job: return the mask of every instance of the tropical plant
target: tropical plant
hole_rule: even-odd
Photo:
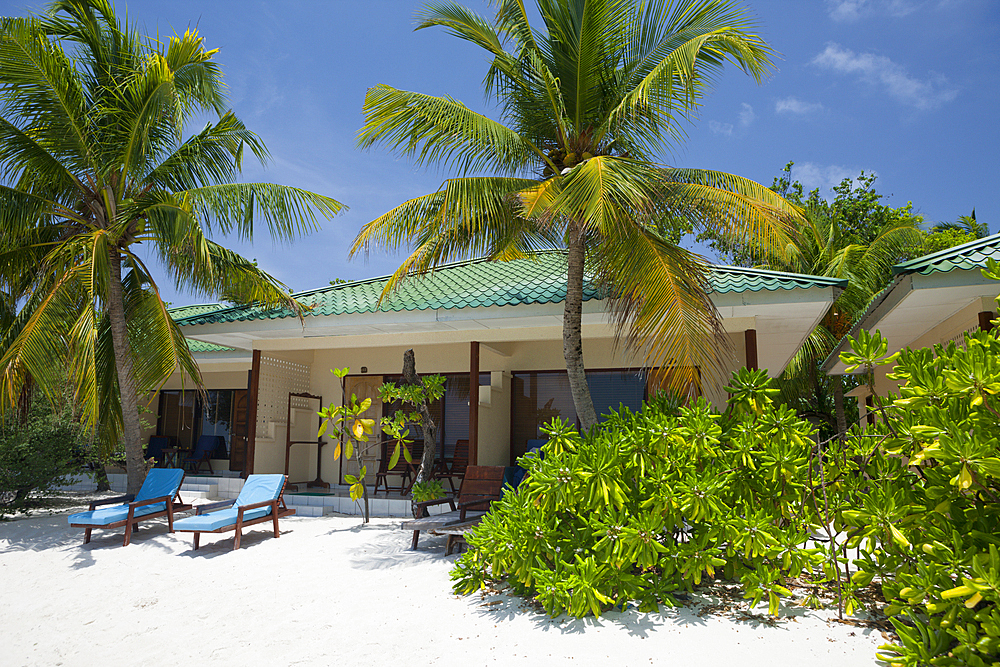
[[[342,206],[328,197],[274,184],[237,182],[246,149],[263,162],[269,156],[264,145],[227,107],[219,64],[194,30],[162,40],[140,36],[136,26],[121,21],[109,0],[57,0],[40,17],[0,19],[0,226],[0,273],[31,278],[30,296],[17,324],[5,339],[0,360],[0,404],[9,408],[29,375],[48,394],[68,367],[83,418],[106,449],[123,438],[127,455],[128,491],[137,492],[145,473],[139,424],[138,395],[155,389],[176,369],[200,384],[200,376],[182,335],[169,316],[149,269],[134,248],[139,242],[165,266],[177,285],[211,298],[296,306],[281,284],[244,258],[207,238],[212,232],[250,239],[261,219],[276,239],[288,239],[316,228],[316,215],[333,216]],[[185,140],[184,123],[206,113],[218,118]]]
[[[359,134],[360,147],[385,146],[422,164],[437,164],[459,172],[437,191],[403,203],[362,228],[350,253],[407,247],[412,251],[387,283],[383,298],[404,280],[452,259],[478,255],[500,260],[528,257],[541,248],[566,248],[567,280],[563,324],[563,352],[577,415],[586,430],[598,421],[585,376],[581,337],[581,316],[584,275],[605,287],[610,311],[621,335],[643,353],[649,368],[671,368],[670,378],[680,386],[719,367],[716,312],[706,293],[706,263],[674,242],[682,229],[713,227],[725,236],[781,246],[784,219],[795,217],[798,210],[766,187],[737,176],[711,171],[664,167],[657,156],[678,146],[704,92],[706,83],[730,62],[760,82],[771,65],[771,48],[754,33],[748,11],[732,0],[677,0],[669,3],[614,0],[537,0],[543,29],[532,26],[523,1],[498,0],[492,21],[453,3],[431,4],[422,12],[418,28],[439,27],[486,50],[492,61],[485,82],[485,94],[499,105],[500,122],[449,97],[436,97],[380,85],[369,90],[364,103],[365,123]]]
[[[369,520],[369,506],[366,479],[369,465],[376,463],[379,440],[370,438],[375,434],[375,420],[361,416],[371,407],[372,401],[369,397],[359,402],[357,396],[353,394],[348,399],[344,380],[351,369],[346,368],[330,370],[340,380],[341,394],[344,398],[342,405],[333,403],[317,412],[321,418],[318,438],[329,432],[336,442],[333,454],[333,460],[356,458],[359,470],[357,475],[345,474],[345,480],[350,484],[349,491],[351,500],[355,502],[362,501],[363,520],[366,524]],[[394,432],[400,437],[394,452],[393,466],[398,458],[404,435],[397,427]],[[408,450],[406,455],[409,460]]]
[[[833,189],[835,196],[831,202],[821,198],[817,189],[804,196],[802,184],[792,179],[793,163],[789,162],[771,187],[780,195],[802,207],[803,214],[789,231],[789,244],[782,255],[773,254],[762,258],[758,265],[767,269],[847,279],[847,285],[789,363],[778,384],[782,391],[782,401],[796,407],[802,415],[817,417],[825,424],[824,432],[846,433],[848,424],[844,396],[843,376],[823,377],[818,367],[849,330],[871,302],[890,282],[892,266],[908,256],[912,249],[921,245],[920,217],[912,213],[912,203],[895,209],[881,202],[883,196],[875,191],[876,176],[861,173],[857,179],[845,179]],[[715,248],[731,255],[738,261],[751,258],[751,248],[706,235],[713,240]]]
[[[447,494],[441,481],[437,479],[432,479],[426,481],[414,483],[411,490],[411,493],[414,503],[419,503],[426,502],[446,497]]]
[[[875,367],[896,364],[889,377],[901,383],[899,396],[875,397],[876,424],[852,428],[846,437],[815,443],[815,429],[775,400],[777,392],[763,371],[741,370],[732,377],[728,412],[717,416],[701,403],[669,411],[666,404],[648,404],[636,415],[624,409],[585,435],[557,420],[549,426],[543,457],[527,455],[518,460],[529,472],[517,491],[505,495],[467,536],[469,547],[452,572],[456,592],[469,593],[506,582],[514,593],[538,600],[549,614],[597,615],[638,602],[640,611],[678,603],[676,592],[694,590],[709,579],[737,583],[751,608],[767,600],[769,614],[778,614],[784,605],[824,606],[823,598],[834,598],[841,616],[864,610],[869,621],[888,616],[897,635],[879,649],[879,659],[890,665],[990,665],[1000,660],[1000,404],[1000,340],[997,330],[966,333],[964,343],[889,354],[885,337],[862,330],[840,359],[872,383]],[[1000,280],[1000,264],[990,260],[985,276]]]
[[[440,375],[416,377],[413,350],[404,353],[403,384],[383,383],[379,388],[379,400],[384,403],[398,402],[412,410],[399,409],[394,414],[383,416],[377,426],[374,419],[362,417],[372,404],[370,397],[359,401],[356,395],[347,396],[345,379],[350,369],[330,369],[340,380],[343,405],[332,403],[317,414],[322,418],[318,434],[322,436],[329,431],[337,441],[333,455],[333,460],[356,458],[359,469],[358,475],[345,474],[345,479],[350,485],[350,496],[353,501],[363,500],[364,523],[369,522],[369,509],[367,479],[369,467],[377,463],[381,441],[375,435],[377,429],[388,436],[392,446],[386,466],[387,471],[394,469],[402,455],[407,462],[412,463],[408,423],[420,426],[424,439],[424,454],[413,485],[412,502],[417,504],[421,493],[434,489],[433,480],[428,479],[433,468],[436,428],[427,405],[443,396],[445,378]]]
[[[929,231],[924,238],[922,249],[925,254],[929,254],[983,238],[989,235],[988,225],[977,221],[974,208],[969,216],[959,216],[956,222],[944,222],[934,225]]]
[[[55,407],[38,394],[30,400],[26,413],[19,415],[7,413],[0,422],[0,516],[28,510],[36,494],[43,493],[61,481],[66,475],[80,470],[85,445],[83,432],[73,415],[70,403],[65,398]]]

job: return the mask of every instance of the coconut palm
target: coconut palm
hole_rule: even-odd
[[[540,248],[562,247],[567,251],[567,289],[564,310],[563,351],[577,414],[584,429],[598,422],[585,377],[581,338],[582,289],[585,273],[606,286],[611,315],[621,336],[642,353],[649,368],[672,368],[671,378],[679,385],[719,365],[716,312],[705,290],[706,266],[701,258],[672,242],[678,228],[711,226],[725,235],[781,245],[783,218],[795,216],[798,210],[762,185],[728,173],[664,167],[657,157],[678,145],[707,85],[730,62],[759,82],[771,66],[769,46],[755,34],[747,11],[731,0],[628,1],[624,0],[537,0],[543,28],[533,28],[523,1],[498,0],[492,21],[450,2],[425,7],[418,28],[439,27],[486,50],[492,62],[485,80],[485,94],[497,103],[501,120],[495,120],[449,97],[436,97],[380,85],[368,91],[364,106],[366,121],[358,137],[360,147],[385,146],[422,164],[436,164],[458,171],[436,192],[405,202],[362,228],[351,253],[407,247],[412,251],[386,286],[386,294],[408,276],[420,274],[445,261],[477,255],[503,261],[528,256]]]
[[[245,148],[262,162],[269,156],[263,143],[227,108],[220,69],[195,30],[161,41],[140,36],[134,26],[119,21],[109,0],[59,0],[38,17],[0,19],[0,224],[5,231],[0,246],[0,271],[9,278],[31,276],[30,295],[0,349],[0,404],[11,406],[27,376],[48,392],[68,369],[83,416],[107,448],[122,439],[126,452],[129,492],[137,492],[145,473],[140,437],[139,394],[156,389],[176,369],[200,383],[200,376],[182,335],[169,316],[151,272],[135,246],[141,244],[165,266],[177,285],[207,296],[242,302],[289,303],[285,287],[246,259],[213,242],[207,235],[235,233],[248,240],[261,219],[274,237],[284,240],[315,229],[317,215],[333,216],[342,206],[333,199],[293,188],[263,183],[237,184]],[[184,122],[207,115],[218,118],[185,140]]]
[[[788,396],[800,393],[804,386],[815,391],[818,399],[821,394],[818,364],[827,357],[875,297],[889,283],[892,267],[906,250],[920,243],[919,216],[898,216],[880,228],[871,230],[871,242],[864,244],[843,229],[834,207],[814,199],[804,208],[804,214],[790,234],[790,243],[783,257],[771,257],[763,264],[768,269],[847,279],[848,285],[793,358],[782,377]],[[847,428],[843,397],[842,376],[831,377],[837,433],[845,433]]]

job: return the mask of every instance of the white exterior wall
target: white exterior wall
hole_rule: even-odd
[[[978,314],[986,310],[992,311],[996,306],[993,302],[984,298],[981,303],[978,301],[970,304],[954,315],[940,323],[915,340],[909,347],[915,349],[940,345],[946,345],[953,340],[957,343],[963,339],[964,332],[977,330],[979,326]],[[874,386],[876,395],[884,398],[891,393],[898,395],[900,383],[886,377],[893,372],[894,364],[876,368]],[[870,394],[866,387],[860,387],[851,394],[858,397],[860,417],[863,423],[867,413],[865,398]]]

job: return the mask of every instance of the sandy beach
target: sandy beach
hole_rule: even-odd
[[[715,665],[875,665],[875,647],[885,642],[879,631],[827,621],[834,614],[789,607],[773,626],[735,613],[699,617],[697,604],[661,613],[615,612],[598,619],[549,618],[522,600],[504,595],[459,597],[451,593],[449,572],[456,556],[444,556],[444,538],[422,537],[419,551],[409,551],[410,534],[399,530],[399,519],[375,519],[363,528],[358,517],[290,518],[282,521],[283,536],[275,540],[261,525],[249,529],[238,552],[231,551],[232,535],[204,535],[202,548],[194,552],[190,534],[168,534],[165,521],[146,522],[128,547],[121,547],[121,531],[97,531],[91,545],[82,545],[82,530],[68,528],[64,512],[0,522],[0,625],[3,637],[0,666],[98,665],[105,667],[144,665],[606,665],[710,664]]]

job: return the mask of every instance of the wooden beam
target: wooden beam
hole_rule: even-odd
[[[990,311],[981,311],[978,315],[979,328],[985,332],[990,332],[993,328],[992,320],[994,319],[994,313]]]
[[[747,329],[745,332],[745,364],[747,369],[754,370],[759,370],[758,360],[757,333],[755,329]]]
[[[470,344],[469,407],[469,465],[478,465],[478,433],[479,411],[479,387],[480,343],[473,340]]]
[[[254,349],[252,355],[252,364],[248,400],[248,420],[246,458],[243,474],[244,479],[254,472],[255,447],[257,420],[257,412],[261,359],[261,351]]]

